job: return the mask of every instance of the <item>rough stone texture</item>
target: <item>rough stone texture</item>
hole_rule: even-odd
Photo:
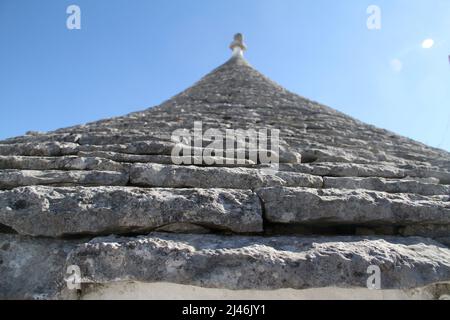
[[[444,185],[425,183],[413,180],[406,179],[404,180],[390,180],[382,178],[364,178],[344,177],[340,178],[330,177],[324,177],[324,188],[362,189],[382,191],[392,193],[411,193],[423,195],[450,195],[450,185]]]
[[[377,265],[381,268],[382,289],[407,289],[450,280],[450,250],[433,241],[421,238],[400,238],[370,239],[354,237],[318,238],[283,237],[266,238],[258,237],[227,237],[211,235],[170,235],[158,233],[136,238],[99,238],[77,247],[70,255],[67,263],[79,265],[84,278],[89,282],[104,283],[123,281],[157,282],[162,281],[216,288],[241,289],[270,289],[289,288],[300,289],[324,287],[365,287],[368,276],[367,269],[370,265]]]
[[[112,152],[101,151],[93,152],[85,152],[81,151],[77,153],[79,156],[90,157],[98,157],[112,160],[117,162],[132,163],[145,163],[168,164],[173,164],[172,156],[166,155],[140,155],[128,154]],[[190,163],[194,164],[200,161],[202,162],[202,166],[234,167],[238,167],[251,166],[257,164],[252,161],[247,159],[245,160],[245,164],[236,164],[232,163],[229,159],[221,157],[213,157],[216,163],[209,165],[204,162],[202,157],[197,157],[193,156],[190,160]]]
[[[173,145],[169,140],[174,129],[193,129],[193,121],[202,121],[204,131],[209,128],[267,129],[276,128],[281,130],[281,139],[286,146],[286,152],[302,155],[302,162],[314,162],[320,164],[327,161],[352,166],[383,163],[383,167],[369,169],[371,176],[390,178],[389,171],[399,178],[399,174],[394,171],[407,171],[415,176],[438,176],[442,183],[448,184],[450,180],[450,156],[448,152],[430,147],[387,131],[365,124],[332,109],[289,92],[265,77],[255,70],[242,58],[234,58],[229,61],[206,76],[192,87],[157,107],[125,116],[67,128],[48,133],[35,133],[2,141],[0,145],[0,154],[10,156],[16,154],[26,155],[51,156],[81,152],[110,152],[139,155],[169,155]]]
[[[43,157],[21,156],[0,156],[0,169],[10,169],[33,170],[92,170],[115,171],[120,171],[124,170],[124,166],[119,163],[105,159],[107,157],[78,157],[74,156],[56,157]]]
[[[381,264],[385,288],[412,288],[449,280],[449,254],[444,244],[450,246],[450,153],[423,144],[361,122],[332,109],[289,92],[255,70],[241,57],[234,57],[188,89],[157,107],[123,116],[43,133],[32,132],[0,142],[0,190],[0,206],[0,239],[9,238],[16,250],[1,254],[0,269],[5,285],[0,282],[0,297],[45,298],[57,297],[62,257],[73,246],[63,239],[28,238],[6,234],[15,231],[27,235],[54,237],[139,233],[159,230],[169,234],[123,239],[108,238],[92,242],[73,251],[71,261],[80,263],[92,280],[106,282],[135,279],[139,281],[168,281],[220,288],[313,288],[337,285],[345,287],[364,286],[366,268],[370,263]],[[203,161],[193,166],[174,166],[170,156],[174,144],[170,136],[177,129],[193,130],[195,121],[201,121],[204,129],[280,130],[280,172],[274,173],[258,159],[240,164],[207,164]],[[240,237],[234,233],[255,233],[281,235],[273,238]],[[27,277],[27,272],[36,266],[40,270],[50,270],[44,277]],[[410,234],[431,237],[443,244],[423,238],[409,238]],[[327,238],[303,238],[302,233],[320,236],[327,234]],[[204,235],[208,232],[227,233],[229,237]],[[385,233],[403,237],[382,239]],[[353,235],[371,235],[367,240]],[[169,235],[182,232],[187,235]]]
[[[280,223],[334,224],[373,225],[384,225],[389,224],[393,225],[426,224],[450,224],[450,196],[440,196],[430,197],[408,194],[393,194],[364,190],[317,189],[307,188],[288,188],[273,187],[257,190],[264,204],[266,219],[271,222]]]
[[[267,290],[285,288],[298,289],[339,287],[344,288],[365,288],[368,275],[367,271],[368,265],[378,265],[381,270],[381,289],[400,289],[419,288],[430,284],[450,282],[450,249],[443,247],[438,243],[424,238],[403,238],[389,237],[385,238],[337,237],[327,238],[275,237],[271,238],[255,237],[204,235],[175,235],[154,233],[147,236],[128,238],[111,237],[97,238],[91,241],[39,239],[15,235],[0,234],[0,272],[2,279],[0,290],[0,298],[15,299],[76,299],[79,293],[66,289],[67,267],[74,264],[80,267],[83,286],[95,284],[111,284],[129,281],[151,282],[168,282],[212,288]]]
[[[156,155],[170,155],[175,143],[163,141],[139,141],[136,142],[125,144],[87,145],[79,145],[76,150],[79,152],[81,151],[88,152],[105,151],[112,152],[129,154]]]
[[[0,234],[0,299],[69,299],[73,299],[77,297],[76,292],[67,290],[66,283],[64,279],[65,275],[67,254],[80,242],[75,241],[61,240],[58,241],[46,239],[39,239],[14,235]]]
[[[345,163],[341,163],[328,163],[306,164],[284,164],[280,166],[281,171],[296,172],[301,172],[320,176],[343,177],[372,177],[395,178],[404,178],[406,174],[405,170],[388,164],[365,164]]]
[[[441,184],[444,184],[449,185],[450,183],[450,164],[447,164],[443,167],[444,171],[440,168],[432,167],[433,168],[426,167],[420,166],[422,167],[414,167],[414,169],[411,169],[406,171],[409,175],[413,177],[424,178],[433,178],[438,179]]]
[[[127,185],[129,179],[128,174],[123,172],[101,171],[57,171],[15,170],[2,170],[0,173],[0,189],[14,188],[16,187],[36,185],[64,185],[105,186],[123,186]]]
[[[202,189],[146,189],[119,187],[94,187],[90,188],[42,187],[26,187],[0,192],[0,223],[12,228],[21,234],[39,236],[60,237],[66,235],[144,232],[169,224],[180,222],[194,223],[213,229],[226,230],[241,233],[262,231],[262,222],[260,202],[256,194],[248,190]]]
[[[26,156],[53,156],[70,155],[75,154],[77,149],[78,145],[74,143],[70,143],[53,141],[52,142],[38,143],[37,144],[32,142],[28,143],[12,144],[0,144],[0,155],[13,156],[11,155]]]
[[[221,168],[167,165],[155,164],[135,164],[130,169],[130,184],[137,185],[155,187],[168,187],[172,188],[189,187],[212,188],[253,189],[265,186],[275,185],[286,186],[321,187],[323,182],[320,177],[299,173],[295,173],[279,172],[274,175],[270,174],[266,174],[262,171],[256,169],[240,168]]]

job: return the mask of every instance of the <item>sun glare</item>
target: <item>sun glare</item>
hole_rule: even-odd
[[[432,48],[434,44],[434,40],[432,39],[427,39],[422,42],[422,48],[427,49],[428,49]]]

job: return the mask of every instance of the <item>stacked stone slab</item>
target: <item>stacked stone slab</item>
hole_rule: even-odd
[[[356,120],[337,111],[289,92],[255,70],[238,54],[191,87],[161,105],[140,112],[46,133],[33,132],[0,142],[0,298],[62,299],[82,297],[86,287],[132,281],[145,283],[162,282],[232,290],[251,289],[258,290],[329,288],[361,288],[366,286],[367,268],[374,264],[382,270],[382,289],[410,290],[450,282],[450,154]],[[242,163],[175,165],[170,158],[174,144],[170,137],[175,129],[192,129],[195,121],[202,121],[203,129],[280,129],[280,170],[267,175],[264,165],[249,161]],[[68,290],[66,280],[67,266],[79,265],[84,283],[80,292]]]

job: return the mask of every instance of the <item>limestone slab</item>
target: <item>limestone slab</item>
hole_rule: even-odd
[[[249,190],[201,189],[143,189],[127,187],[55,187],[33,186],[4,191],[0,191],[0,223],[12,228],[21,234],[37,236],[57,237],[71,235],[143,232],[174,223],[192,223],[212,229],[227,230],[240,233],[257,232],[262,231],[262,216],[260,203],[256,194]]]

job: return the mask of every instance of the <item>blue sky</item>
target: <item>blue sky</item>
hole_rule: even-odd
[[[450,1],[446,0],[315,0],[188,0],[48,0],[44,1],[0,0],[0,139],[23,134],[28,130],[47,131],[144,109],[158,104],[191,85],[231,56],[228,47],[234,33],[243,32],[249,49],[245,56],[254,67],[291,91],[328,105],[361,120],[450,151]],[[76,3],[81,9],[81,30],[67,30],[66,25],[66,7]],[[372,4],[381,7],[381,30],[368,30],[366,8]],[[421,48],[422,41],[429,38],[435,41],[431,49]]]

